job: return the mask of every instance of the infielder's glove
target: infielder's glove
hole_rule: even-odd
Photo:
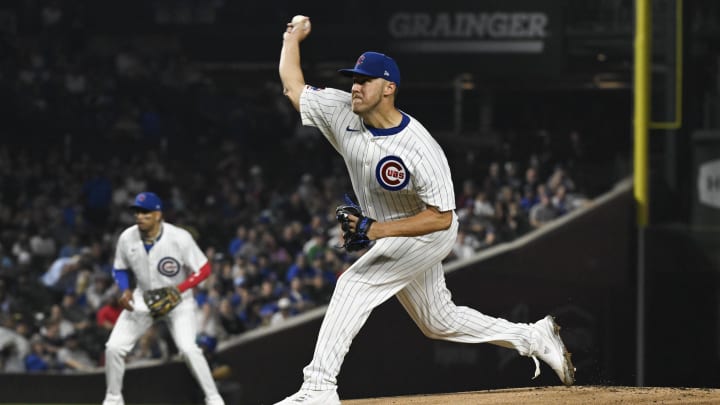
[[[177,287],[171,286],[172,287],[167,287],[150,290],[143,293],[143,298],[150,311],[151,316],[156,319],[165,315],[178,305],[181,300],[181,294]]]
[[[364,216],[360,207],[352,201],[350,197],[346,195],[345,198],[346,204],[336,207],[336,219],[340,224],[343,231],[343,236],[344,242],[343,247],[348,251],[358,251],[368,247],[371,241],[367,236],[367,234],[371,226],[375,221],[374,219]],[[350,221],[347,215],[352,215],[358,217],[358,221],[354,232],[350,230]]]

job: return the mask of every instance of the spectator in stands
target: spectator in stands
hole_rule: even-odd
[[[218,307],[218,317],[221,326],[225,334],[229,336],[238,335],[246,331],[246,327],[238,315],[233,307],[231,299],[227,297],[222,297]]]
[[[85,294],[86,303],[90,311],[97,311],[114,297],[118,292],[117,286],[113,283],[110,275],[103,271],[95,271],[91,277],[91,282],[86,291]]]
[[[21,233],[18,237],[13,244],[11,251],[19,268],[27,268],[31,263],[33,256],[28,237],[26,233]]]
[[[295,255],[295,260],[286,271],[285,279],[288,284],[294,279],[296,278],[300,279],[303,284],[309,284],[311,279],[312,279],[317,271],[317,269],[313,268],[309,262],[307,255],[303,252],[300,252]]]
[[[518,191],[521,189],[523,181],[518,174],[518,168],[516,162],[509,161],[504,163],[504,175],[503,184],[509,187],[513,192]]]
[[[291,280],[286,295],[290,300],[293,307],[294,312],[299,313],[304,311],[313,304],[309,301],[308,290],[310,286],[303,283],[302,278],[296,277]]]
[[[314,307],[321,306],[329,303],[331,296],[332,296],[333,286],[329,284],[323,275],[318,272],[312,279],[312,283],[307,287],[306,294]]]
[[[565,215],[573,209],[572,205],[567,194],[567,190],[564,184],[560,184],[554,188],[554,192],[551,198],[551,202],[553,206],[557,212],[559,216]]]
[[[280,236],[277,243],[286,251],[290,254],[300,251],[304,242],[302,238],[302,225],[298,220],[288,219],[292,222],[287,223],[282,227]]]
[[[282,323],[291,317],[292,308],[290,299],[286,297],[281,297],[278,301],[277,305],[278,309],[272,316],[270,320],[270,325],[276,325]]]
[[[73,331],[75,333],[82,333],[92,325],[90,313],[82,304],[78,302],[78,296],[73,289],[69,289],[62,297],[60,305],[61,317],[66,320],[72,323]]]
[[[537,167],[530,164],[526,169],[524,179],[522,185],[523,189],[529,188],[535,190],[537,186],[540,182],[539,175]]]
[[[54,356],[46,348],[43,337],[38,334],[34,334],[30,340],[30,351],[25,358],[24,361],[26,371],[31,372],[47,371],[56,368]]]
[[[458,193],[456,200],[456,204],[458,216],[460,219],[464,218],[466,214],[474,209],[475,202],[477,193],[476,187],[474,179],[465,179],[462,184],[462,189],[460,193]]]
[[[317,268],[322,272],[323,276],[331,285],[335,285],[337,279],[342,272],[346,269],[345,264],[336,250],[330,249],[326,247],[321,264]]]
[[[283,219],[296,220],[302,223],[308,223],[311,217],[305,204],[304,198],[308,199],[311,194],[307,191],[301,194],[301,190],[291,193],[286,203],[279,208]]]
[[[75,332],[75,328],[73,322],[65,318],[63,315],[62,307],[58,304],[53,304],[50,308],[47,318],[44,319],[44,324],[40,329],[40,331],[46,339],[46,343],[59,344],[67,336]]]
[[[170,354],[168,343],[161,335],[158,330],[159,326],[154,324],[142,335],[133,349],[128,355],[127,359],[128,363],[135,363],[148,360],[159,360],[163,361],[168,359]]]
[[[471,257],[479,250],[481,245],[479,241],[471,234],[467,233],[464,229],[460,229],[455,243],[452,250],[452,259],[459,260],[466,259]]]
[[[575,186],[574,182],[567,173],[563,167],[563,166],[558,164],[554,168],[553,172],[549,177],[546,183],[549,190],[550,190],[553,194],[558,187],[563,186],[566,190],[566,192],[572,192],[575,190]]]
[[[44,325],[40,329],[40,333],[43,339],[44,350],[54,359],[56,359],[57,351],[63,346],[65,337],[75,332],[74,331],[61,328],[61,322],[53,319],[48,319],[44,321]]]
[[[526,216],[523,212],[518,202],[512,200],[507,207],[507,212],[501,224],[499,224],[498,228],[499,240],[506,242],[511,241],[525,234],[531,230],[531,228]]]
[[[15,264],[13,259],[11,255],[4,247],[0,242],[0,277],[7,276],[13,276]],[[2,209],[1,205],[0,209]]]
[[[0,372],[21,372],[25,371],[24,359],[30,353],[30,345],[26,336],[28,327],[25,323],[17,323],[10,317],[0,317],[1,324],[0,325]]]
[[[476,195],[472,205],[472,215],[476,217],[489,219],[494,217],[495,213],[495,208],[484,191],[479,191]]]
[[[16,309],[15,298],[10,294],[8,292],[5,280],[0,277],[0,319],[5,318],[10,318]]]
[[[72,233],[68,240],[60,249],[58,254],[58,258],[67,258],[75,256],[81,254],[81,248],[77,234]]]
[[[254,228],[250,228],[248,231],[247,236],[243,244],[238,250],[235,255],[242,257],[246,259],[252,259],[256,257],[260,252],[260,243],[258,231]]]
[[[80,255],[68,257],[59,257],[55,259],[45,273],[41,276],[41,282],[52,291],[59,293],[63,292],[69,289],[74,289],[76,285],[76,280],[79,272],[83,270],[88,270],[92,268],[92,261],[91,250],[88,248],[83,248]]]
[[[228,247],[228,254],[232,257],[236,257],[236,256],[242,247],[247,237],[247,227],[243,225],[239,225],[236,229],[235,235],[230,241]]]
[[[96,313],[96,324],[100,329],[105,339],[106,340],[120,315],[123,309],[119,302],[120,294],[116,289],[112,289],[113,293],[103,298],[103,305],[100,306]]]
[[[523,187],[523,192],[519,203],[522,210],[525,215],[526,215],[530,212],[531,208],[539,202],[536,191],[537,187],[530,184],[525,184]]]
[[[476,246],[476,251],[488,248],[496,243],[496,230],[492,220],[475,217],[470,220],[467,224],[466,232],[475,240],[470,242],[472,246]]]
[[[529,219],[530,225],[534,228],[538,228],[554,220],[560,215],[552,203],[551,197],[546,191],[541,191],[539,194],[539,201],[536,205],[532,207],[529,213]]]
[[[79,337],[76,333],[72,333],[64,339],[64,343],[56,353],[58,364],[66,371],[88,371],[94,369],[97,365],[95,361],[91,358],[89,353],[85,349],[81,347]]]
[[[504,185],[501,168],[500,162],[494,161],[489,164],[488,173],[483,180],[483,186],[482,190],[488,195],[491,200],[494,200],[501,187]]]
[[[220,289],[218,284],[213,284],[208,288],[208,292],[205,300],[198,304],[196,316],[197,326],[196,328],[198,335],[202,335],[214,338],[216,339],[221,334],[222,330],[218,314],[218,310],[219,302],[222,296]]]
[[[57,252],[56,240],[50,235],[49,229],[45,226],[41,226],[36,233],[31,236],[29,240],[29,244],[31,253],[35,258],[40,260],[44,264],[49,263],[56,254]]]
[[[321,257],[324,253],[327,248],[327,237],[324,228],[318,224],[315,228],[310,231],[312,237],[304,244],[302,249],[306,256],[311,263],[316,257]],[[315,218],[319,218],[317,215]]]

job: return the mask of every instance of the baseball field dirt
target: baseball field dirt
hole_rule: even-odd
[[[350,400],[342,400],[343,405],[431,405],[443,404],[462,405],[521,404],[525,405],[540,404],[544,405],[549,404],[581,404],[585,405],[600,404],[720,404],[720,389],[698,388],[638,387],[606,386],[585,386],[559,387],[541,387],[508,389],[427,395],[405,396]]]

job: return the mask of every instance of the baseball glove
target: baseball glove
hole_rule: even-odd
[[[371,226],[375,221],[374,219],[364,216],[360,207],[356,204],[346,194],[345,198],[346,204],[336,207],[336,220],[340,223],[343,234],[344,244],[341,246],[348,251],[359,251],[369,246],[371,241],[367,236],[367,234]],[[358,217],[355,231],[350,231],[350,225],[349,214]]]
[[[178,305],[181,300],[181,294],[177,287],[171,286],[172,287],[167,287],[150,290],[143,293],[143,298],[151,313],[152,317],[156,319],[165,315]]]

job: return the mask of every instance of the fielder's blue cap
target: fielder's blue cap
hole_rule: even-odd
[[[132,209],[139,209],[149,211],[162,211],[162,202],[160,198],[154,193],[150,192],[140,192],[136,197],[134,203],[129,207]]]
[[[338,71],[345,76],[361,75],[378,78],[382,78],[395,83],[398,87],[400,84],[400,73],[397,63],[390,57],[381,53],[368,51],[362,54],[357,60],[355,67],[351,69],[342,69]]]

